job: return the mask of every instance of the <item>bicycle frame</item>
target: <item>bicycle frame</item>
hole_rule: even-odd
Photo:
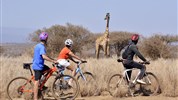
[[[53,67],[48,70],[47,70],[43,72],[44,76],[44,80],[40,83],[39,89],[42,90],[42,88],[48,79],[52,76],[53,72],[56,72],[57,70],[57,69],[53,63]],[[22,91],[23,89],[27,83],[31,82],[32,80],[33,84],[35,82],[35,78],[32,72],[32,70],[30,66],[32,63],[29,63],[25,65],[24,63],[24,69],[26,69],[30,70],[31,76],[31,78],[21,87]],[[31,90],[25,90],[22,92],[27,92],[25,91],[29,92],[27,91],[34,92]]]
[[[76,74],[78,73],[83,77],[81,78],[85,81],[87,81],[80,67],[81,62],[77,64]]]
[[[133,68],[131,69],[125,69],[123,73],[123,76],[127,78],[126,79],[130,82],[131,80],[128,75],[127,73],[128,71],[139,70],[139,71],[136,76],[132,82],[133,83],[135,84],[137,79],[138,79],[138,77],[141,72],[139,69]]]
[[[127,78],[130,83],[131,81],[131,79],[129,77],[127,73],[128,71],[139,70],[139,71],[132,82],[134,84],[136,84],[136,82],[138,78],[138,77],[141,72],[139,69],[133,68],[131,69],[125,69],[122,75],[125,77],[126,77],[126,80]],[[151,82],[149,78],[150,77],[146,77],[146,78],[148,82],[147,84],[151,84]],[[144,75],[147,76],[146,72],[145,71]]]

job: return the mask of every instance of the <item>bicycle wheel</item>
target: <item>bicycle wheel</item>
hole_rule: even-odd
[[[64,75],[62,76],[56,77],[56,78],[53,83],[51,89],[53,95],[55,99],[59,100],[60,99],[75,99],[77,97],[80,90],[78,81],[73,77],[69,75]],[[68,82],[71,78],[72,80],[72,86],[68,84]]]
[[[33,83],[26,78],[24,77],[18,77],[13,79],[8,83],[6,93],[7,91],[7,95],[10,100],[14,100],[19,98],[27,100],[28,99],[32,99],[33,97],[33,90],[32,92],[33,87]]]
[[[128,92],[128,86],[126,81],[123,76],[119,74],[116,74],[112,76],[109,80],[108,84],[107,85],[108,91],[110,94],[111,95],[115,97],[119,97],[126,96],[126,95]]]
[[[143,81],[146,82],[146,85],[141,84],[141,89],[144,94],[144,95],[148,96],[152,95],[156,95],[159,91],[160,88],[159,83],[157,78],[154,74],[150,72],[146,72],[145,76],[143,77]]]
[[[95,78],[92,73],[88,72],[84,72],[82,76],[81,73],[77,78],[80,85],[80,90],[81,96],[88,96],[95,95],[97,91],[97,87],[96,83]]]

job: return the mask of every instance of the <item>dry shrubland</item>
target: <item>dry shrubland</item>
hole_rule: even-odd
[[[39,42],[38,35],[43,31],[45,31],[49,33],[48,46],[47,50],[50,55],[57,55],[64,45],[64,41],[68,38],[71,38],[74,42],[73,51],[83,56],[88,57],[94,57],[95,53],[95,40],[102,35],[104,34],[102,33],[93,33],[88,30],[82,26],[74,25],[68,23],[64,26],[60,25],[54,25],[48,28],[39,29],[34,32],[30,34],[29,39],[34,42]],[[156,34],[150,37],[145,37],[141,36],[141,40],[139,46],[139,47],[145,56],[154,59],[163,58],[167,59],[168,58],[177,58],[177,54],[176,52],[178,47],[170,44],[178,41],[178,36]],[[133,32],[126,32],[120,31],[116,31],[114,32],[110,32],[109,35],[110,33],[109,39],[110,37],[109,45],[110,43],[111,51],[110,49],[111,54],[117,54],[118,57],[120,54],[121,49],[126,45],[128,44],[128,40],[129,40],[132,34],[136,34]]]
[[[171,96],[173,97],[178,96],[178,59],[166,59],[168,60],[162,59],[157,59],[159,60],[152,61],[150,65],[147,66],[147,71],[152,72],[158,77],[163,95],[166,96]],[[117,62],[116,57],[112,58],[105,58],[97,60],[98,59],[91,58],[87,58],[88,63],[82,65],[83,72],[84,71],[88,71],[94,74],[96,78],[97,86],[95,89],[98,95],[102,95],[100,94],[104,91],[107,91],[107,82],[109,78],[112,75],[117,73],[121,73],[123,70],[122,64]],[[32,58],[26,55],[25,55],[14,58],[1,56],[1,62],[0,60],[1,67],[0,71],[1,69],[0,88],[0,97],[5,97],[5,90],[8,82],[15,77],[20,76],[30,77],[30,72],[22,68],[22,64],[25,62],[31,62],[32,60]],[[93,86],[91,86],[86,89],[87,88],[80,86],[83,88],[85,88],[85,92],[84,90],[81,90],[84,95],[85,93],[85,96],[93,95],[92,90]],[[47,63],[47,65],[51,66],[51,63]]]

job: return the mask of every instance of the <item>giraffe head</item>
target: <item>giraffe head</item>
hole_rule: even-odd
[[[110,18],[110,13],[107,13],[105,17],[105,20],[109,20]]]

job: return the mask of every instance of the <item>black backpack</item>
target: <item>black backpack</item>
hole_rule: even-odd
[[[131,44],[127,45],[121,50],[120,55],[121,55],[123,59],[127,59],[128,55],[128,52],[130,45]]]

